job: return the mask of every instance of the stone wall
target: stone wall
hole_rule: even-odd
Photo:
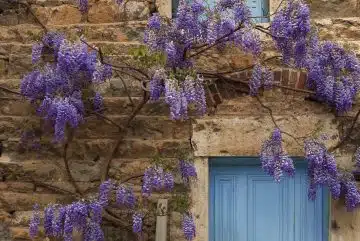
[[[219,155],[257,155],[258,145],[266,137],[271,126],[267,112],[251,98],[242,96],[237,93],[228,93],[219,85],[221,98],[209,95],[219,103],[209,116],[194,123],[188,122],[173,122],[168,119],[168,110],[165,104],[153,103],[147,104],[133,123],[112,163],[109,175],[113,178],[123,178],[143,171],[153,156],[160,150],[167,160],[172,161],[177,150],[190,150],[190,136],[198,159],[199,181],[193,189],[194,213],[199,214],[198,225],[198,240],[206,241],[207,229],[206,199],[207,187],[207,157]],[[63,164],[57,149],[45,144],[40,152],[18,153],[18,143],[22,127],[31,125],[36,122],[31,109],[26,103],[12,100],[1,100],[0,111],[0,133],[4,151],[0,158],[0,164],[5,170],[0,176],[0,200],[5,201],[0,203],[0,240],[28,240],[27,228],[28,216],[34,202],[44,205],[50,202],[70,202],[69,195],[59,194],[45,186],[28,179],[30,175],[37,181],[57,186],[67,190],[73,191],[62,169]],[[104,53],[114,60],[120,55],[126,56],[130,47],[138,46],[142,38],[146,18],[153,9],[152,5],[144,1],[130,1],[120,9],[110,1],[92,1],[88,15],[82,16],[71,1],[49,1],[34,1],[33,12],[51,29],[63,31],[69,35],[84,35],[90,42],[102,47]],[[17,90],[22,76],[31,69],[31,44],[39,38],[43,31],[28,11],[18,8],[0,13],[0,85]],[[116,140],[117,134],[112,125],[91,117],[76,135],[75,141],[69,147],[69,155],[71,170],[80,187],[90,193],[99,184],[100,168]],[[265,103],[272,107],[281,125],[300,136],[310,133],[313,127],[320,123],[324,131],[338,132],[338,124],[328,110],[314,103],[304,101],[302,96],[295,95],[291,92],[268,92],[264,98]],[[342,18],[346,12],[342,9],[341,14],[331,14],[325,19],[316,20],[323,38],[334,40],[340,40],[358,48],[360,24],[359,18]],[[107,85],[105,91],[105,114],[121,124],[133,109],[119,78],[113,78]],[[333,207],[333,219],[337,221],[339,229],[333,230],[333,241],[351,241],[359,239],[358,230],[350,228],[360,222],[359,213],[348,214],[335,203]],[[219,53],[211,53],[204,59],[199,60],[200,64],[206,62],[205,68],[223,70],[235,68],[250,64],[251,60],[239,52],[227,51]],[[276,81],[294,88],[303,88],[306,77],[304,73],[285,69],[276,71]],[[169,226],[169,240],[183,240],[180,225],[180,215],[177,204],[176,198],[169,196],[171,208]],[[109,227],[106,231],[108,240],[132,240],[122,230]],[[141,100],[141,88],[137,82],[125,79],[135,104]],[[155,223],[153,215],[146,223],[147,236],[144,240],[153,240]],[[300,152],[297,148],[292,149],[293,144],[290,139],[287,147],[292,155]],[[265,44],[270,56],[273,48],[264,35]],[[326,12],[321,9],[312,15],[323,17]],[[177,193],[182,193],[182,186],[177,186]],[[314,0],[312,9],[318,8]],[[242,141],[242,145],[231,145]],[[284,117],[288,118],[293,122],[285,121]],[[306,126],[299,128],[306,121]],[[154,202],[159,195],[152,198]],[[334,3],[325,3],[329,6]],[[254,140],[251,144],[248,139]]]

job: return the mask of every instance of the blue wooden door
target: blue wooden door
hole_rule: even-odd
[[[275,183],[273,178],[264,173],[259,165],[237,165],[233,163],[244,161],[241,159],[227,159],[219,160],[212,160],[210,169],[210,241],[328,241],[328,214],[329,216],[328,194],[326,190],[320,191],[315,201],[309,201],[307,197],[307,187],[306,166],[302,164],[297,165],[296,174],[294,178],[285,178],[279,183]],[[255,160],[251,160],[253,164]]]
[[[269,18],[265,17],[263,17],[269,15],[269,4],[268,0],[247,0],[247,5],[250,9],[252,18],[253,17],[258,17],[253,19],[253,21],[257,23],[265,22],[269,22]],[[258,18],[261,17],[263,18]]]
[[[251,16],[256,17],[266,16],[269,15],[269,0],[246,0],[247,5],[250,9],[251,13]],[[172,17],[175,18],[179,3],[179,0],[171,0],[172,2]],[[219,0],[203,0],[206,6],[210,8],[214,8],[216,4]],[[252,20],[257,23],[265,22],[269,22],[269,18],[265,17],[263,18],[253,18]],[[193,0],[186,0],[190,2]]]

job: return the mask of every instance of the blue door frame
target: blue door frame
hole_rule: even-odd
[[[275,183],[272,178],[263,172],[258,158],[250,157],[235,158],[231,157],[209,158],[209,173],[210,177],[209,194],[209,241],[274,241],[267,238],[271,237],[280,241],[328,241],[329,237],[329,192],[325,189],[319,190],[316,201],[307,201],[307,193],[306,162],[301,158],[294,158],[297,174],[292,178],[286,178],[279,184]],[[274,225],[273,218],[265,218],[279,211],[278,223]],[[255,187],[256,183],[260,183],[258,188]]]

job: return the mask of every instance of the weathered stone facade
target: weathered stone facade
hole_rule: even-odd
[[[223,100],[209,115],[194,122],[174,122],[169,120],[167,106],[162,103],[150,103],[145,106],[133,123],[112,163],[109,175],[113,178],[120,178],[142,172],[159,149],[170,162],[178,149],[191,151],[191,146],[195,147],[196,164],[198,168],[199,180],[192,188],[192,208],[197,218],[198,230],[197,241],[207,241],[208,227],[207,201],[208,189],[208,158],[214,156],[234,156],[257,155],[261,143],[268,135],[272,123],[267,111],[252,98],[234,93],[221,92],[221,97],[214,95],[212,99]],[[63,164],[57,149],[46,146],[38,153],[17,154],[17,146],[22,127],[30,125],[38,120],[33,117],[32,109],[24,101],[1,100],[0,111],[0,133],[5,150],[0,158],[0,164],[5,170],[0,176],[0,240],[28,240],[27,223],[32,205],[36,202],[45,205],[50,202],[69,202],[69,195],[58,193],[29,179],[30,174],[37,181],[54,185],[67,190],[73,191],[63,171]],[[127,56],[129,48],[140,45],[147,16],[155,6],[145,1],[130,1],[122,8],[117,7],[112,1],[92,1],[88,14],[82,15],[71,1],[47,1],[34,1],[33,11],[48,28],[62,31],[70,35],[83,35],[92,43],[103,48],[104,53],[115,61],[118,55]],[[7,11],[0,12],[0,84],[11,89],[18,89],[21,77],[31,69],[31,44],[39,38],[43,31],[28,11],[20,8]],[[91,192],[98,186],[102,161],[106,159],[118,136],[113,126],[91,116],[79,131],[69,149],[69,156],[72,173],[82,189]],[[280,126],[295,136],[304,136],[320,130],[337,136],[341,135],[341,124],[324,106],[304,100],[304,96],[288,91],[272,91],[261,97],[266,105],[271,107]],[[356,0],[332,1],[311,1],[312,14],[315,23],[320,29],[320,35],[325,39],[340,41],[360,52],[360,31],[359,4]],[[331,241],[352,241],[360,239],[360,233],[357,228],[360,223],[360,212],[347,213],[343,207],[333,202],[331,220],[337,224],[331,226]],[[133,111],[121,80],[114,77],[105,88],[105,114],[120,123]],[[228,51],[224,53],[212,53],[199,60],[199,65],[206,63],[206,68],[223,70],[248,65],[252,60],[236,51]],[[306,75],[299,72],[279,69],[275,74],[275,81],[294,88],[304,88]],[[175,198],[169,196],[171,211],[169,215],[169,240],[183,240],[180,224],[180,216]],[[140,102],[142,90],[137,81],[126,80],[134,103]],[[121,230],[110,227],[106,229],[107,240],[132,240]],[[301,148],[292,139],[286,138],[286,148],[290,155],[301,155]],[[144,240],[154,240],[154,216],[146,221],[147,235]],[[169,16],[170,6],[166,0],[161,0],[156,4],[162,14]],[[350,165],[346,149],[341,154],[348,158],[340,159],[342,165]],[[264,36],[269,55],[273,54],[274,49]],[[271,11],[275,10],[279,0],[270,1]],[[156,201],[156,195],[151,200]]]

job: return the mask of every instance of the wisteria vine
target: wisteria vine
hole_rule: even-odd
[[[209,76],[220,77],[218,73],[197,70],[196,58],[210,49],[238,48],[255,59],[252,69],[252,76],[245,82],[251,96],[256,96],[263,91],[276,87],[271,68],[262,57],[263,48],[259,32],[263,32],[271,36],[284,64],[290,67],[306,70],[309,77],[307,86],[315,99],[333,109],[339,114],[351,110],[360,87],[360,63],[355,54],[332,42],[319,40],[318,33],[311,25],[309,6],[300,0],[284,1],[282,7],[275,13],[268,29],[256,25],[251,17],[251,11],[243,0],[220,0],[212,8],[198,0],[192,1],[180,0],[176,17],[168,20],[156,13],[149,17],[143,43],[151,53],[159,54],[165,58],[164,65],[156,64],[144,71],[131,67],[149,78],[140,83],[149,93],[149,99],[153,102],[164,101],[169,107],[171,120],[183,120],[189,118],[189,110],[194,108],[199,116],[205,116],[207,109],[205,85]],[[87,114],[94,112],[98,115],[104,109],[103,98],[96,90],[96,86],[110,79],[114,70],[132,76],[121,68],[106,62],[100,49],[93,48],[82,39],[74,42],[67,40],[65,36],[56,32],[47,32],[40,41],[32,46],[32,60],[35,68],[21,80],[21,93],[36,109],[36,113],[50,128],[55,143],[64,143],[68,132],[77,128],[83,123]],[[134,233],[141,235],[146,214],[140,208],[139,200],[149,198],[153,192],[174,190],[175,181],[174,173],[159,165],[154,165],[146,169],[142,177],[141,195],[137,194],[131,186],[106,179],[100,186],[98,196],[79,200],[67,205],[49,204],[44,210],[43,224],[46,236],[60,238],[70,241],[74,230],[81,232],[86,241],[104,241],[104,234],[101,228],[103,211],[114,201],[110,198],[114,193],[116,206],[132,210],[132,229]],[[308,193],[309,199],[314,200],[319,187],[328,187],[334,199],[344,196],[346,206],[349,212],[360,205],[360,194],[352,174],[338,167],[334,155],[326,146],[321,139],[312,138],[304,140],[304,155],[308,165],[309,188]],[[279,183],[284,175],[293,176],[296,172],[294,162],[283,147],[283,132],[275,122],[275,127],[268,140],[264,141],[259,155],[263,170]],[[192,162],[181,158],[178,170],[185,185],[197,176],[196,170]],[[183,217],[183,230],[185,238],[189,241],[195,239],[196,233],[193,214],[187,213]],[[41,219],[39,206],[35,205],[29,228],[30,237],[34,238],[37,234]],[[89,8],[88,0],[78,0],[77,4],[81,12],[85,13]],[[356,166],[360,169],[360,153],[359,148],[355,154]],[[24,137],[34,135],[24,132]],[[115,2],[123,5],[121,0]]]

